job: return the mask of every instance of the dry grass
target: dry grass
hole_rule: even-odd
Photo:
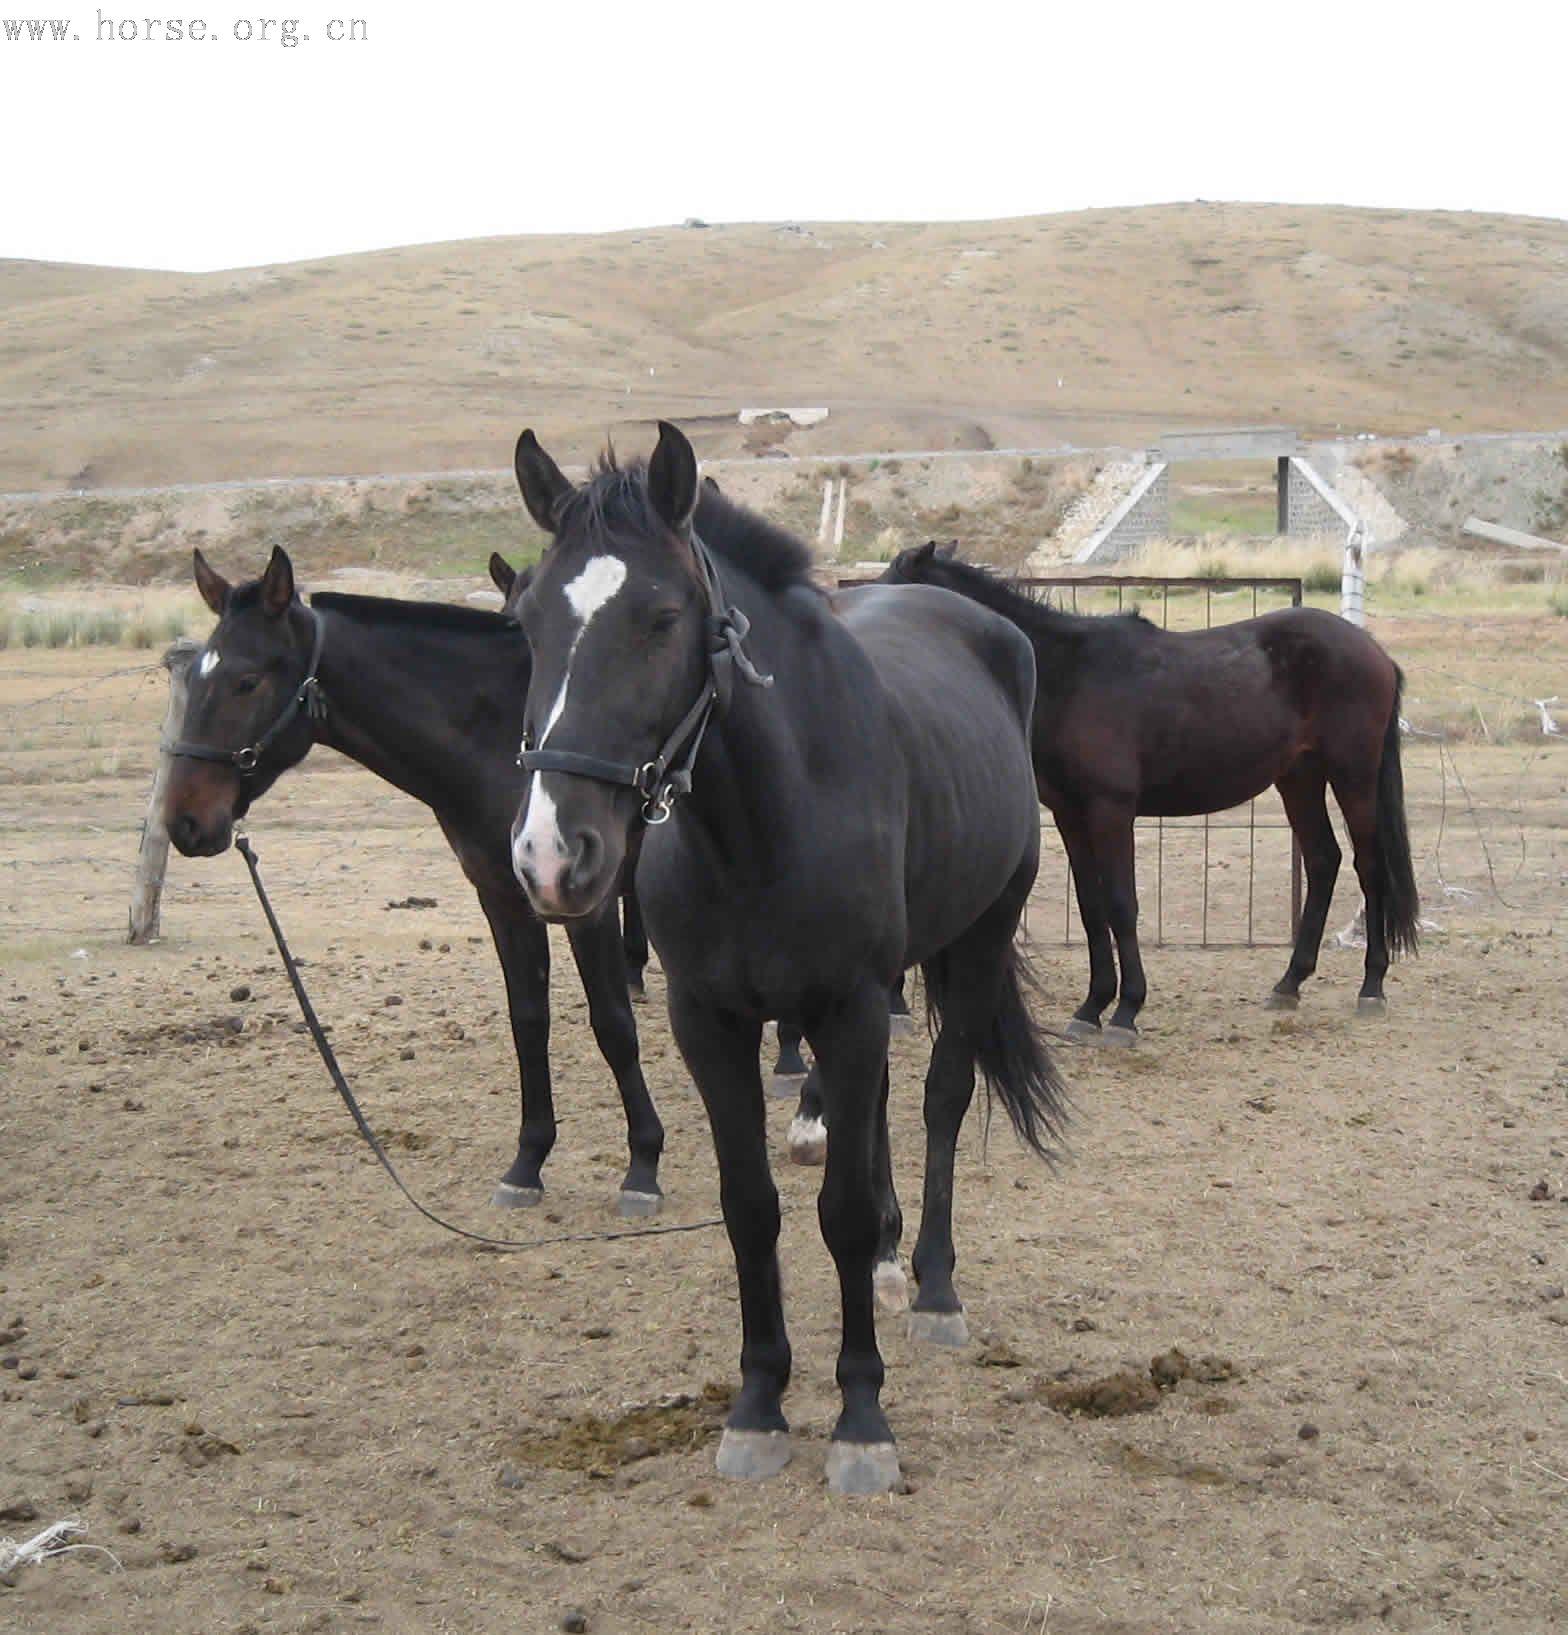
[[[653,416],[682,418],[705,458],[747,451],[735,410],[760,402],[829,404],[827,422],[782,436],[787,453],[1146,443],[1166,427],[1292,422],[1310,431],[1522,428],[1556,424],[1567,362],[1557,269],[1568,252],[1568,222],[1341,208],[1186,204],[980,223],[676,228],[589,237],[489,239],[203,276],[0,263],[0,402],[8,410],[0,489],[82,488],[283,474],[501,467],[526,416],[563,459],[589,458],[611,433],[623,447],[646,447]]]
[[[0,590],[0,648],[47,649],[124,646],[138,651],[159,648],[183,636],[205,629],[210,620],[191,591],[168,588],[133,590],[122,587],[106,587],[94,595],[78,590],[54,594]]]

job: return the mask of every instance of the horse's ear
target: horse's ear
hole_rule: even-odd
[[[261,606],[268,617],[279,617],[286,611],[295,596],[295,581],[291,562],[286,552],[280,546],[275,546],[261,581]]]
[[[715,478],[704,473],[701,484],[703,497],[712,498],[722,496],[722,491]]]
[[[699,477],[696,456],[684,434],[671,423],[660,421],[659,440],[648,466],[648,492],[656,511],[672,532],[683,537],[688,533],[699,495]]]
[[[488,565],[490,577],[505,598],[510,595],[517,576],[516,572],[506,560],[497,552],[492,552]]]
[[[232,588],[229,582],[210,567],[199,547],[193,549],[193,567],[195,582],[202,599],[214,614],[221,617]]]
[[[952,560],[956,558],[959,543],[956,539],[935,546],[934,556],[943,560]]]
[[[917,571],[931,562],[937,551],[936,541],[928,541],[918,546],[909,548],[903,555],[905,568],[910,571]]]
[[[514,469],[521,493],[529,513],[541,529],[553,536],[556,530],[560,508],[574,487],[542,447],[531,429],[525,429],[519,437],[514,453]]]

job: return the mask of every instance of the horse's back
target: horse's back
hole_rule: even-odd
[[[904,857],[911,961],[945,945],[987,909],[1023,865],[1032,867],[1038,851],[1038,810],[1028,736],[1036,681],[1032,644],[1010,621],[954,593],[926,586],[858,586],[835,599],[845,625],[867,652],[888,696],[891,722],[907,773],[909,797]]]
[[[967,678],[988,679],[1026,732],[1033,708],[1036,676],[1034,650],[1026,635],[1011,621],[958,594],[934,586],[875,583],[839,591],[833,599],[844,624],[868,652],[884,682],[900,699],[920,699],[932,694],[938,705],[951,699]]]

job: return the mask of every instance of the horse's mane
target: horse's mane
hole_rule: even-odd
[[[949,588],[1004,615],[1028,633],[1059,637],[1072,634],[1085,635],[1106,631],[1108,627],[1131,631],[1140,627],[1157,628],[1136,611],[1107,615],[1082,615],[1055,609],[1025,593],[992,567],[947,556],[935,556],[910,574],[899,560],[895,562],[895,575],[905,582],[918,582]]]
[[[310,597],[311,606],[327,611],[338,611],[361,622],[383,626],[397,626],[471,634],[517,635],[518,628],[514,620],[504,614],[446,603],[369,596],[335,592],[317,592]]]
[[[811,585],[812,552],[808,546],[778,526],[724,496],[713,483],[702,483],[694,521],[695,532],[715,556],[745,572],[765,590],[778,591],[797,585]],[[577,525],[612,542],[619,536],[642,538],[665,531],[666,524],[656,511],[648,491],[646,462],[640,459],[621,465],[611,448],[599,457],[587,481],[567,499],[557,524],[561,531]]]

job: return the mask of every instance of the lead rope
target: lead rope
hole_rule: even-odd
[[[342,1072],[314,1010],[259,874],[258,858],[245,832],[236,830],[235,843],[246,864],[262,908],[302,1014],[333,1083],[360,1132],[399,1191],[422,1216],[447,1231],[495,1250],[512,1251],[575,1243],[601,1243],[710,1229],[724,1225],[722,1218],[710,1218],[691,1223],[620,1230],[615,1232],[565,1234],[528,1240],[501,1239],[467,1230],[438,1216],[415,1197],[404,1182],[368,1122]]]

